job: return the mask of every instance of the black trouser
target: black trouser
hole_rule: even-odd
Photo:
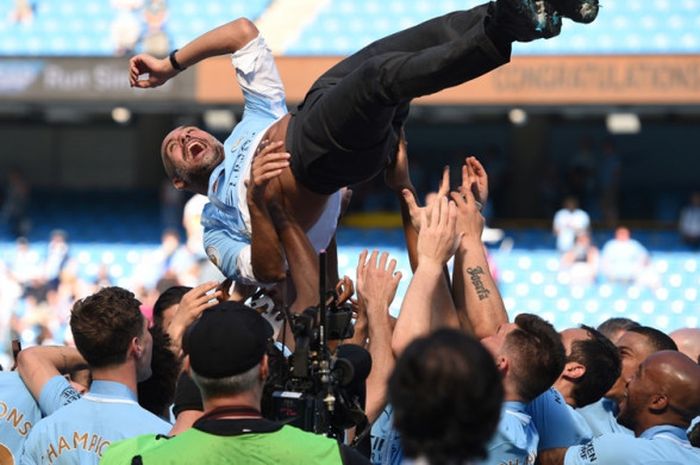
[[[478,77],[509,61],[511,45],[499,49],[485,33],[494,4],[485,4],[467,11],[454,12],[378,40],[334,66],[316,81],[293,116],[287,134],[286,147],[292,154],[292,170],[299,181],[314,192],[329,194],[345,186],[370,179],[379,173],[396,151],[400,128],[407,116],[409,103],[413,98],[434,93]]]

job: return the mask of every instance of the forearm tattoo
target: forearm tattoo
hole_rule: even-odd
[[[490,294],[490,290],[487,289],[484,284],[480,275],[485,274],[483,268],[479,266],[472,268],[467,268],[466,271],[469,275],[472,283],[476,291],[479,300],[483,300],[488,298]]]

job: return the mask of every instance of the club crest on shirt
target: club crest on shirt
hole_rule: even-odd
[[[220,262],[220,256],[218,250],[213,246],[207,246],[205,250],[206,254],[210,260],[215,266],[219,266]]]

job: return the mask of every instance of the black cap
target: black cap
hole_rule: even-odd
[[[273,335],[272,327],[258,312],[239,302],[226,301],[204,311],[201,317],[189,327],[183,338],[183,350],[189,355],[191,368],[197,374],[206,378],[221,378],[233,376],[246,372],[259,363],[266,352],[268,341]]]

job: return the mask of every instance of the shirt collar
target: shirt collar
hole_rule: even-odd
[[[516,401],[506,401],[503,405],[503,410],[507,410],[520,413],[525,413],[526,411],[526,404],[522,402]]]
[[[130,388],[123,384],[118,382],[101,380],[94,380],[90,387],[89,394],[99,396],[113,397],[131,400],[137,402],[137,395]]]
[[[685,430],[679,427],[671,425],[659,425],[650,428],[644,431],[640,436],[640,438],[648,439],[652,439],[656,436],[660,434],[670,434],[674,436],[683,441],[687,441],[688,439],[687,434]]]

